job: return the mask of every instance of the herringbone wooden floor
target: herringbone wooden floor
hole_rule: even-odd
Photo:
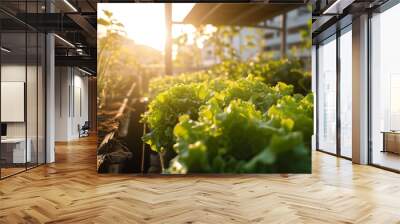
[[[349,161],[320,153],[313,153],[313,175],[291,175],[284,177],[277,175],[180,177],[141,177],[129,175],[97,175],[96,170],[96,143],[93,137],[81,141],[57,145],[57,163],[40,167],[10,178],[0,181],[0,223],[173,223],[344,223],[371,223],[375,224],[400,223],[400,175],[367,166],[352,165]]]

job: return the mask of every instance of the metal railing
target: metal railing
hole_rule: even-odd
[[[118,111],[110,120],[115,122],[118,124],[107,134],[106,134],[101,142],[98,147],[97,164],[97,169],[99,169],[100,165],[104,162],[107,156],[107,153],[103,153],[99,154],[99,152],[110,152],[110,150],[116,145],[114,144],[118,144],[122,147],[126,147],[120,143],[116,138],[118,137],[120,127],[121,127],[122,122],[126,122],[127,121],[123,121],[124,116],[128,110],[130,104],[135,103],[133,102],[137,99],[132,97],[134,90],[136,87],[136,83],[133,83],[122,101],[122,103],[118,110]]]

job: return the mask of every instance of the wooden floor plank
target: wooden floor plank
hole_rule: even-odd
[[[131,175],[97,175],[96,170],[96,140],[94,136],[65,144],[56,144],[56,163],[40,167],[0,181],[0,223],[400,223],[400,175],[368,166],[355,165],[348,161],[318,152],[313,153],[313,175],[290,175],[286,177],[279,175],[243,175],[183,177],[147,177]]]

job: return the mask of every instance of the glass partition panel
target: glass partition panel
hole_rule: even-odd
[[[46,151],[45,136],[46,112],[45,103],[46,95],[45,97],[46,91],[46,83],[45,85],[46,79],[46,68],[45,70],[46,62],[46,37],[44,33],[38,33],[38,92],[38,149],[38,165],[46,163]],[[46,13],[47,9],[46,8],[46,0],[38,0],[38,13]]]
[[[400,3],[384,12],[373,16],[371,19],[372,38],[371,36],[372,46],[371,62],[372,67],[371,78],[371,112],[370,110],[372,148],[371,155],[373,164],[397,170],[400,170],[400,105],[399,101],[400,89],[400,66],[398,54],[400,51],[400,46],[398,41],[400,38],[400,32],[394,27],[398,27],[398,21],[400,21]]]
[[[317,63],[318,69],[318,114],[318,149],[321,150],[332,153],[336,153],[336,83],[336,37],[334,36],[320,44],[318,48],[318,59]]]
[[[1,151],[2,163],[1,170],[2,178],[26,170],[26,162],[31,162],[31,151],[29,145],[26,140],[27,129],[26,122],[26,82],[27,68],[26,63],[27,59],[26,36],[26,32],[3,32],[1,35],[1,44],[2,48],[1,53],[1,118],[2,128]]]
[[[344,30],[343,29],[342,34],[340,37],[340,102],[340,148],[341,156],[344,156],[350,158],[352,157],[352,38],[351,25]]]
[[[38,36],[39,40],[38,41],[38,76],[37,78],[38,84],[37,88],[38,92],[38,106],[37,104],[38,112],[38,144],[38,164],[42,164],[45,163],[45,125],[45,87],[46,87],[45,82],[45,62],[46,58],[45,45],[45,35],[39,32]]]
[[[26,106],[27,116],[27,149],[31,151],[30,156],[30,160],[27,164],[28,168],[36,166],[38,162],[38,141],[37,137],[38,129],[38,106],[37,108],[38,100],[38,90],[37,86],[38,82],[38,47],[38,36],[36,32],[27,32],[27,39],[27,75],[26,88],[27,86],[26,100],[27,108]]]
[[[45,12],[45,0],[37,0],[33,1],[0,1],[0,7],[9,13],[0,12],[0,46],[1,55],[0,59],[1,103],[0,108],[1,114],[0,118],[1,126],[0,163],[0,178],[4,178],[41,164],[45,163],[45,70],[45,64],[46,57],[45,46],[46,42],[45,35],[38,30],[13,17],[12,15],[24,16],[24,13],[41,13]]]

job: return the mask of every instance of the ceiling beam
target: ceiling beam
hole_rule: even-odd
[[[211,8],[212,9],[208,11],[198,22],[198,24],[203,24],[203,22],[207,20],[207,18],[211,15],[223,5],[222,3],[219,3],[217,4]]]
[[[249,16],[250,16],[256,12],[257,11],[261,10],[263,7],[259,4],[254,4],[251,8],[246,11],[240,13],[240,15],[239,15],[231,21],[230,21],[229,25],[234,25],[238,23],[236,22],[238,22]]]
[[[95,38],[96,38],[97,34],[97,30],[81,15],[79,14],[75,14],[76,13],[72,14],[67,14],[67,16],[83,29],[90,37]]]
[[[55,56],[55,65],[58,66],[74,66],[87,67],[93,69],[91,70],[96,70],[97,65],[97,61],[95,57],[85,56]]]

